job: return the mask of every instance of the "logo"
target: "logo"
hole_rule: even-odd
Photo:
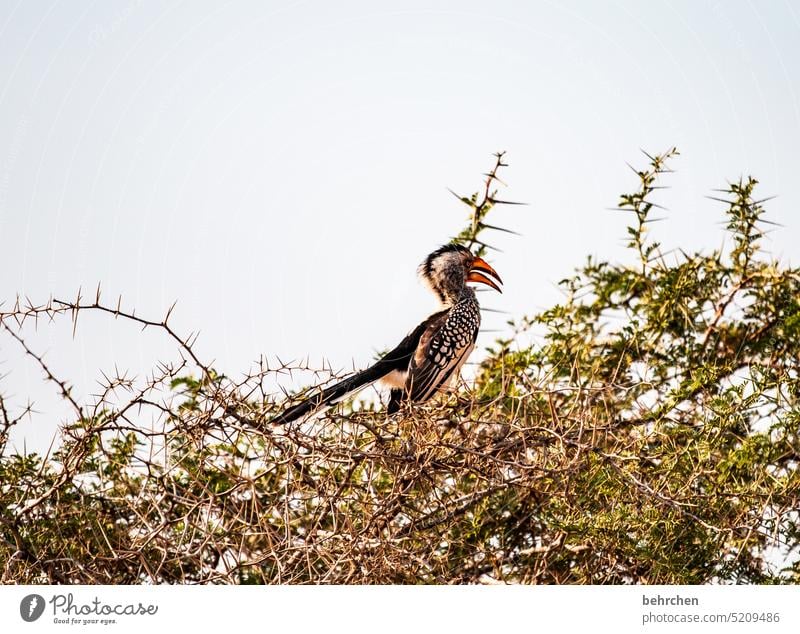
[[[45,600],[41,595],[35,594],[31,594],[24,597],[20,603],[20,614],[23,620],[27,622],[33,622],[40,618],[44,611],[45,605]]]
[[[54,594],[47,601],[40,594],[29,594],[20,601],[20,617],[27,622],[33,622],[39,619],[44,612],[47,603],[51,604],[54,624],[88,625],[94,624],[107,625],[119,622],[118,617],[139,616],[154,616],[160,607],[156,604],[144,604],[140,602],[130,603],[106,603],[96,596],[90,602],[84,603],[76,601],[72,593],[67,594]]]

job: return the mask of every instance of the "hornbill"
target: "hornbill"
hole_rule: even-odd
[[[317,410],[338,403],[355,391],[380,380],[392,387],[387,412],[391,414],[398,411],[403,400],[420,403],[428,400],[439,391],[447,387],[474,348],[481,320],[480,309],[474,289],[466,284],[472,282],[485,284],[500,292],[500,286],[486,274],[503,283],[499,276],[491,266],[464,246],[450,243],[439,248],[429,255],[419,267],[419,275],[437,296],[443,308],[428,317],[403,339],[400,344],[381,358],[373,365],[313,395],[276,416],[270,422],[279,424],[291,422]]]

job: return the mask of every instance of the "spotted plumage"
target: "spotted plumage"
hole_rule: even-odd
[[[320,392],[289,408],[273,419],[272,423],[287,423],[339,402],[355,391],[382,379],[393,387],[387,411],[391,413],[396,412],[404,400],[421,403],[426,401],[448,386],[474,348],[481,322],[480,309],[474,289],[466,284],[472,282],[486,284],[499,291],[500,287],[487,274],[500,281],[499,275],[482,258],[474,256],[467,248],[459,245],[445,245],[430,254],[420,266],[419,274],[440,300],[443,309],[430,316],[405,337],[398,346],[370,367]]]
[[[411,361],[405,388],[410,400],[420,402],[426,401],[449,382],[459,371],[474,347],[480,325],[480,309],[473,290],[465,285],[461,296],[447,312],[442,324],[433,324],[429,331],[431,337],[418,347]]]

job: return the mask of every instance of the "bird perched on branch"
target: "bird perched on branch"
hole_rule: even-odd
[[[398,411],[403,400],[418,403],[423,403],[448,386],[474,348],[481,320],[480,309],[474,289],[466,284],[472,282],[485,284],[502,293],[501,289],[491,276],[501,283],[500,277],[491,266],[464,246],[450,243],[431,253],[419,267],[419,274],[440,300],[443,308],[422,322],[394,348],[370,367],[327,388],[289,408],[273,419],[272,423],[288,423],[324,407],[336,404],[354,392],[380,380],[391,387],[391,397],[387,410],[390,414]]]

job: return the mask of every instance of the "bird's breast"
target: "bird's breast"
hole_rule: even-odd
[[[407,370],[393,370],[381,379],[381,382],[388,387],[395,388],[405,388],[408,372]]]

